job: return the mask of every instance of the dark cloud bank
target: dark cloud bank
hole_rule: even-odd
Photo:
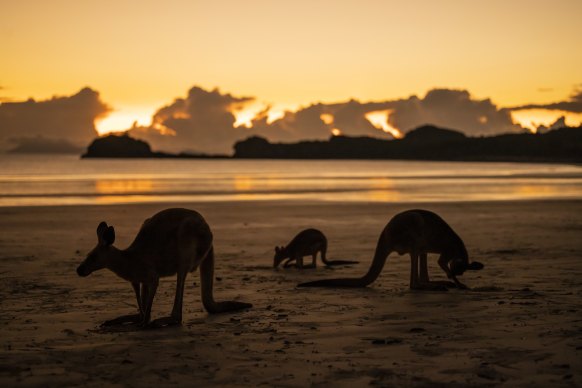
[[[577,113],[582,113],[582,90],[581,86],[578,86],[574,93],[570,96],[570,100],[546,104],[531,104],[510,108],[513,110],[536,109],[542,109],[559,110],[572,112]]]
[[[97,134],[94,123],[97,118],[105,116],[111,109],[99,99],[99,93],[89,88],[84,88],[75,95],[63,97],[54,97],[48,100],[36,101],[32,99],[22,102],[4,102],[0,104],[0,150],[16,149],[25,152],[56,152],[73,151],[86,146]]]
[[[334,129],[348,136],[367,136],[390,139],[391,135],[374,126],[367,117],[371,112],[389,112],[388,124],[404,133],[424,124],[459,130],[470,136],[490,135],[512,132],[520,132],[524,129],[512,121],[511,110],[538,108],[567,110],[573,112],[582,112],[582,92],[578,91],[567,101],[544,105],[527,105],[509,108],[500,108],[489,99],[474,99],[467,90],[441,89],[430,90],[424,97],[412,96],[408,98],[375,102],[362,102],[355,100],[338,103],[317,103],[302,108],[295,112],[288,111],[280,118],[272,122],[268,121],[268,107],[253,118],[251,128],[235,127],[236,113],[255,101],[255,97],[238,97],[215,89],[210,91],[199,87],[192,87],[185,98],[179,98],[154,112],[151,126],[130,128],[129,132],[132,136],[148,141],[154,149],[173,152],[231,153],[233,144],[237,141],[255,135],[262,136],[273,142],[328,139]],[[101,101],[97,92],[86,87],[78,93],[68,97],[57,97],[44,101],[7,102],[0,104],[0,145],[2,149],[17,148],[61,149],[66,147],[66,143],[72,147],[85,146],[96,136],[94,120],[107,114],[111,109]]]
[[[235,97],[230,94],[222,94],[217,89],[209,91],[194,86],[185,98],[176,100],[171,104],[160,109],[155,113],[152,127],[131,128],[130,135],[146,140],[157,148],[170,151],[181,151],[187,148],[191,150],[221,153],[232,151],[232,146],[236,141],[252,135],[262,136],[271,141],[293,141],[309,139],[328,139],[333,128],[348,136],[369,136],[390,139],[392,136],[375,127],[366,117],[369,112],[390,111],[388,123],[404,132],[428,123],[435,125],[463,131],[470,135],[485,135],[524,130],[512,122],[509,110],[499,108],[488,99],[480,100],[473,99],[468,92],[463,90],[435,89],[428,92],[424,98],[414,96],[404,99],[376,102],[360,102],[355,100],[330,104],[318,103],[302,108],[295,112],[288,111],[279,119],[269,123],[267,119],[267,108],[253,119],[251,128],[240,127],[234,128],[236,110],[255,99],[251,97]],[[164,136],[160,133],[171,133],[173,136]],[[326,120],[325,116],[334,118]]]

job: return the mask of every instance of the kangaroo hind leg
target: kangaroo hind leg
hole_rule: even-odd
[[[184,292],[185,280],[187,275],[187,271],[182,271],[182,270],[178,272],[177,277],[176,291],[174,303],[171,315],[169,317],[165,317],[159,318],[153,321],[148,325],[151,327],[156,327],[156,328],[168,326],[181,325],[182,321],[183,297]]]
[[[208,245],[204,244],[198,239],[184,238],[182,242],[176,258],[177,262],[177,271],[175,296],[172,311],[170,316],[157,319],[150,324],[156,327],[181,325],[182,321],[183,301],[185,282],[188,272],[196,269],[199,265],[203,257],[207,255],[209,250]]]

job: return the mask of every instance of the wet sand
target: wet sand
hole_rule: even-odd
[[[253,302],[253,310],[210,316],[201,307],[198,273],[188,276],[184,300],[183,326],[144,331],[131,326],[106,330],[98,328],[101,321],[136,311],[132,287],[106,269],[81,279],[74,270],[96,242],[95,228],[102,219],[116,227],[118,248],[129,245],[144,219],[169,205],[156,204],[22,208],[0,208],[0,386],[155,386],[186,385],[213,386],[446,386],[582,386],[582,201],[553,201],[421,204],[266,202],[175,204],[202,212],[215,234],[216,270],[215,299]],[[409,291],[409,258],[391,255],[380,278],[366,289],[297,289],[296,284],[306,280],[363,274],[371,261],[378,235],[392,214],[413,207],[427,208],[441,214],[464,239],[471,257],[486,264],[483,271],[466,273],[461,280],[473,289],[443,292]],[[301,270],[272,268],[273,246],[286,244],[296,233],[307,226],[324,230],[329,240],[328,258],[360,260],[356,265]],[[175,278],[162,279],[153,307],[153,318],[169,315],[173,301]],[[436,265],[436,256],[429,256],[429,270],[433,279],[445,279]]]

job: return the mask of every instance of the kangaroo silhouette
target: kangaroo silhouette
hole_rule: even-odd
[[[139,310],[139,314],[127,315],[103,322],[105,326],[127,323],[140,323],[143,327],[149,324],[153,326],[176,325],[181,324],[184,286],[187,274],[200,268],[202,302],[208,313],[218,313],[238,310],[253,307],[248,303],[232,301],[216,302],[213,297],[214,265],[213,236],[209,226],[198,212],[187,209],[176,208],[163,210],[145,221],[134,240],[128,248],[122,250],[113,246],[115,239],[115,229],[102,221],[97,228],[98,243],[76,270],[78,275],[84,277],[102,268],[107,268],[123,279],[131,283],[135,292]],[[152,304],[161,277],[177,275],[176,292],[171,316],[155,320],[150,323]]]
[[[359,261],[333,260],[331,261],[326,258],[327,245],[328,245],[326,236],[319,230],[311,228],[300,232],[284,247],[275,247],[275,252],[273,264],[275,269],[285,260],[282,267],[288,268],[294,260],[297,268],[315,268],[317,254],[319,251],[323,263],[328,266],[334,265],[351,264],[355,264]],[[304,266],[302,257],[312,255],[312,264],[308,266]]]
[[[415,209],[402,212],[394,216],[385,227],[380,235],[371,266],[366,274],[360,278],[349,278],[327,279],[298,284],[299,287],[365,287],[375,281],[383,268],[387,258],[391,252],[396,252],[400,255],[408,253],[411,259],[410,288],[415,289],[445,290],[449,287],[468,288],[456,278],[468,270],[480,270],[485,266],[477,261],[469,263],[468,254],[463,241],[441,217],[428,210]],[[431,282],[428,275],[427,258],[428,253],[440,253],[438,264],[447,275],[454,283],[448,281],[440,282]],[[420,274],[417,268],[420,259]]]

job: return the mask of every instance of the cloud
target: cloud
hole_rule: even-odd
[[[267,112],[263,112],[252,120],[252,127],[246,130],[246,135],[255,135],[262,136],[272,141],[286,141],[309,140],[326,139],[330,137],[332,124],[326,123],[321,116],[328,113],[325,104],[314,104],[307,107],[302,108],[295,112],[290,111],[286,111],[282,118],[269,123],[267,119]]]
[[[443,89],[432,89],[422,99],[415,96],[406,99],[394,101],[387,104],[393,111],[388,121],[392,126],[404,131],[408,131],[424,124],[429,124],[461,131],[470,136],[495,134],[523,130],[520,126],[513,123],[510,112],[506,109],[500,108],[489,99],[474,99],[467,90]]]
[[[388,110],[388,104],[384,102],[382,103],[361,103],[355,100],[351,100],[346,103],[340,104],[336,104],[329,109],[333,112],[334,121],[334,125],[342,134],[352,136],[367,136],[383,138],[390,138],[392,137],[380,129],[373,125],[367,117],[367,113]]]
[[[242,129],[234,128],[235,118],[234,112],[241,109],[246,105],[254,101],[254,97],[235,97],[230,94],[223,94],[217,89],[207,91],[199,87],[192,87],[185,98],[179,98],[169,105],[162,107],[154,114],[151,127],[131,128],[130,134],[150,142],[156,148],[171,151],[200,151],[212,153],[231,152],[233,143],[241,137]]]
[[[582,113],[582,85],[577,85],[577,86],[571,95],[569,100],[556,102],[547,104],[530,104],[508,108],[511,110],[542,109],[554,110],[558,110],[565,111],[575,113]]]
[[[235,142],[254,135],[262,136],[273,142],[328,139],[333,133],[351,136],[366,136],[389,139],[426,124],[459,130],[470,136],[487,135],[519,131],[524,129],[512,121],[512,111],[535,108],[566,110],[572,112],[582,112],[582,85],[579,85],[568,101],[542,105],[533,104],[510,108],[501,108],[489,99],[477,99],[466,90],[440,88],[429,90],[424,97],[413,95],[407,98],[368,102],[355,100],[333,103],[314,103],[293,111],[287,110],[275,121],[270,106],[258,103],[254,97],[237,96],[214,89],[208,90],[195,86],[188,91],[187,95],[159,108],[153,116],[151,126],[135,126],[127,130],[132,136],[148,141],[154,150],[177,152],[231,153]],[[19,149],[64,149],[87,145],[97,134],[94,124],[95,120],[106,115],[112,109],[100,100],[98,92],[86,87],[74,95],[40,101],[0,102],[0,150],[15,146]],[[248,128],[236,125],[237,121],[253,124]]]
[[[64,139],[51,139],[40,136],[36,137],[30,137],[10,139],[10,143],[14,143],[14,147],[8,151],[14,153],[43,153],[48,154],[59,153],[57,154],[69,153],[78,154],[82,152],[85,147],[76,146]]]
[[[111,109],[99,99],[99,93],[89,88],[84,88],[74,95],[62,97],[54,97],[48,100],[38,101],[31,99],[19,102],[1,102],[0,107],[0,149],[6,149],[30,140],[38,145],[40,139],[45,142],[65,142],[73,146],[86,146],[97,134],[94,124],[95,120],[106,115]]]
[[[469,135],[485,135],[524,130],[519,126],[514,124],[509,111],[498,107],[489,99],[474,99],[467,90],[441,89],[432,89],[422,98],[414,96],[404,99],[362,103],[356,100],[332,104],[314,104],[294,112],[286,112],[284,117],[270,124],[266,122],[264,115],[253,122],[253,129],[270,140],[280,140],[280,138],[313,139],[329,138],[333,128],[339,130],[342,134],[350,136],[368,136],[382,138],[393,138],[381,129],[391,127],[406,132],[424,124],[430,124],[462,131]],[[376,112],[384,113],[387,121],[381,125],[371,122],[369,114]]]
[[[548,131],[563,128],[568,127],[565,116],[560,116],[552,123],[547,126],[545,125],[539,125],[536,129],[536,133],[544,133]]]
[[[415,96],[402,99],[363,103],[356,100],[329,104],[315,103],[294,111],[287,111],[277,120],[269,121],[269,105],[254,115],[250,128],[234,127],[237,112],[256,102],[255,97],[236,97],[230,94],[223,94],[217,89],[210,91],[197,87],[192,87],[185,98],[179,98],[170,104],[159,109],[155,114],[150,127],[133,127],[129,134],[150,142],[154,149],[168,151],[192,151],[212,153],[231,153],[233,144],[237,141],[255,135],[264,137],[271,141],[288,141],[328,139],[335,132],[350,136],[368,136],[389,139],[393,136],[385,131],[392,131],[395,136],[425,124],[430,124],[460,130],[469,135],[484,135],[524,130],[519,126],[514,124],[509,111],[500,108],[488,99],[474,99],[467,90],[441,89],[432,89],[422,98]]]

